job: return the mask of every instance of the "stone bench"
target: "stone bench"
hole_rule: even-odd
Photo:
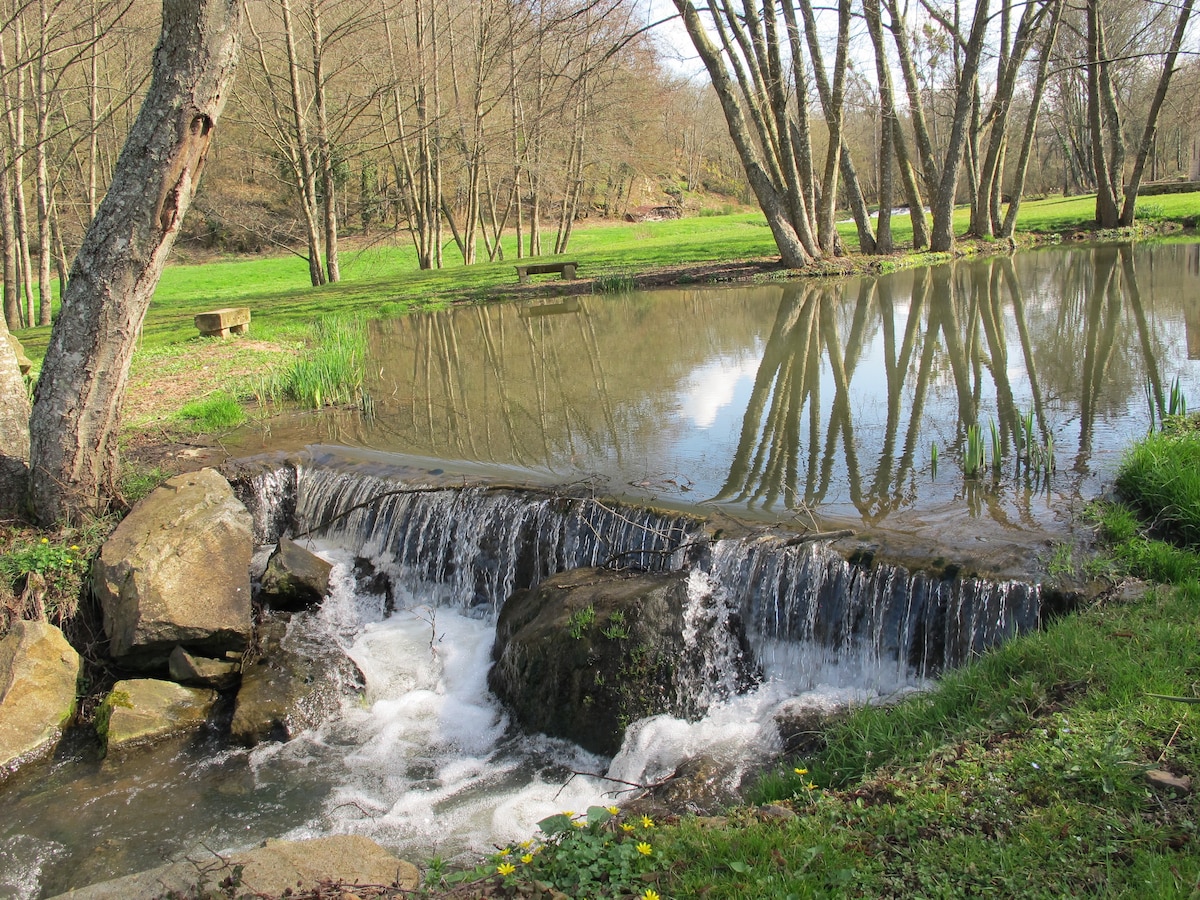
[[[196,315],[193,322],[202,336],[211,337],[226,337],[232,334],[242,334],[247,332],[251,318],[250,309],[242,307],[215,310]]]
[[[569,262],[543,263],[531,263],[517,264],[515,267],[518,275],[519,283],[529,283],[529,275],[541,274],[561,273],[563,280],[575,280],[578,262],[571,261]]]

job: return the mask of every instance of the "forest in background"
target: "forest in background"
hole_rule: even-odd
[[[567,251],[574,224],[585,218],[619,218],[641,206],[676,207],[686,214],[760,202],[717,96],[695,56],[657,4],[623,0],[248,0],[238,77],[179,249],[231,252],[293,251],[306,262],[313,285],[339,279],[339,238],[411,240],[422,268],[439,267],[448,253],[465,262],[502,257],[500,234],[517,234],[520,255]],[[979,199],[983,218],[996,218],[1014,183],[1019,196],[1095,192],[1130,175],[1154,110],[1157,118],[1142,164],[1146,182],[1189,175],[1200,118],[1200,70],[1183,5],[1105,0],[899,4],[896,0],[842,0],[836,7],[713,0],[702,26],[723,53],[743,115],[755,125],[748,142],[783,194],[810,195],[814,246],[834,253],[836,237],[815,214],[876,217],[863,247],[885,251],[878,206],[930,206],[951,149],[961,139],[965,164],[952,175],[951,200]],[[155,0],[5,0],[0,25],[0,143],[0,216],[6,321],[11,329],[49,321],[50,302],[104,191],[145,89],[163,6]],[[1165,52],[1180,40],[1169,89],[1162,93]],[[790,184],[787,169],[808,156],[809,176]]]

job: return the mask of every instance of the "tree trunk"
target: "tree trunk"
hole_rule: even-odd
[[[115,492],[120,413],[136,338],[153,293],[195,191],[216,124],[232,83],[238,51],[238,33],[243,11],[242,0],[163,0],[162,32],[154,54],[151,85],[119,159],[111,183],[73,263],[66,296],[48,346],[30,420],[31,454],[30,501],[35,518],[44,525],[107,508]]]
[[[321,255],[315,173],[308,138],[304,110],[304,100],[299,81],[299,65],[295,42],[291,11],[290,0],[282,0],[281,4],[288,61],[289,78],[298,167],[300,175],[299,193],[305,221],[309,258],[310,280],[314,287],[326,283],[326,273],[321,261]]]
[[[9,515],[16,513],[25,492],[30,445],[29,438],[29,420],[30,410],[26,388],[18,366],[16,354],[9,340],[9,331],[0,317],[0,514]]]
[[[310,17],[314,90],[314,102],[317,119],[318,151],[322,182],[325,241],[325,270],[328,283],[340,282],[340,271],[335,184],[326,102],[325,77],[323,71],[324,38],[322,32],[319,3],[315,0],[310,0]]]
[[[1166,97],[1177,59],[1187,27],[1194,0],[1183,0],[1170,47],[1164,60],[1163,67],[1149,111],[1131,176],[1125,189],[1124,201],[1120,217],[1120,226],[1131,226],[1134,222],[1136,201],[1146,162],[1154,143],[1158,116]]]

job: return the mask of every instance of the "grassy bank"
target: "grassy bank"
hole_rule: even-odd
[[[464,266],[452,241],[445,248],[445,269],[418,271],[414,252],[405,235],[393,235],[343,254],[341,283],[314,288],[308,282],[306,264],[294,255],[214,261],[195,265],[171,265],[164,273],[143,328],[140,347],[144,353],[163,346],[199,342],[191,321],[195,314],[222,306],[243,305],[252,309],[251,335],[257,340],[289,342],[304,336],[309,323],[324,315],[392,316],[409,310],[529,294],[528,289],[518,289],[512,263],[517,254],[510,237],[505,248],[508,261]],[[744,213],[640,224],[618,223],[581,226],[574,231],[569,255],[580,262],[580,277],[594,281],[619,281],[663,268],[710,265],[742,260],[768,261],[778,255],[762,214]],[[1094,197],[1053,198],[1024,203],[1017,231],[1027,234],[1047,234],[1086,228],[1094,212]],[[1200,216],[1200,193],[1150,197],[1144,205],[1153,214],[1147,220],[1182,222]],[[43,355],[49,328],[34,328],[18,333],[35,361]],[[908,217],[893,218],[894,235],[901,246],[912,238]],[[838,226],[849,249],[856,250],[857,242],[852,222]],[[967,210],[957,212],[959,231],[967,227]]]

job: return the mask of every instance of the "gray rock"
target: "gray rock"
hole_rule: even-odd
[[[106,541],[94,566],[94,587],[101,603],[112,656],[123,665],[144,671],[166,669],[168,657],[177,644],[205,656],[220,657],[227,651],[245,649],[252,629],[249,566],[253,548],[250,515],[221,475],[208,469],[173,477],[138,504]]]
[[[82,665],[80,657],[55,626],[43,622],[17,621],[0,643],[0,770],[12,768],[22,760],[36,756],[49,749],[75,711],[77,687]]]
[[[134,679],[117,682],[97,711],[97,730],[109,751],[165,737],[201,727],[207,720],[217,699],[215,691],[181,686],[172,682],[153,679]]]
[[[271,556],[261,580],[261,596],[272,606],[284,609],[298,609],[321,602],[328,591],[332,565],[290,539],[281,538],[275,551]]]
[[[214,854],[174,863],[144,872],[70,891],[60,895],[54,900],[148,900],[169,895],[193,896],[191,889],[203,885],[214,890],[241,865],[242,869],[235,891],[237,896],[248,893],[278,896],[290,890],[315,888],[322,880],[341,882],[348,887],[355,885],[395,885],[406,891],[414,891],[420,883],[420,873],[413,865],[396,857],[368,838],[356,835],[341,835],[296,842],[268,841],[263,847],[220,856]]]
[[[572,740],[594,752],[612,756],[620,747],[626,726],[640,717],[663,713],[691,718],[703,712],[696,704],[692,688],[704,663],[689,651],[683,636],[683,611],[687,596],[686,574],[628,574],[596,569],[578,569],[551,577],[532,590],[515,593],[501,609],[488,684],[525,728]]]
[[[168,666],[171,679],[181,684],[223,690],[229,689],[236,685],[240,676],[240,663],[236,660],[204,658],[191,655],[182,646],[177,646],[169,657]]]
[[[288,740],[300,731],[318,724],[338,711],[343,694],[360,689],[365,681],[357,666],[335,645],[315,641],[304,644],[287,639],[287,620],[279,618],[266,618],[259,628],[261,656],[244,667],[231,727],[231,737],[248,746],[266,740]]]

